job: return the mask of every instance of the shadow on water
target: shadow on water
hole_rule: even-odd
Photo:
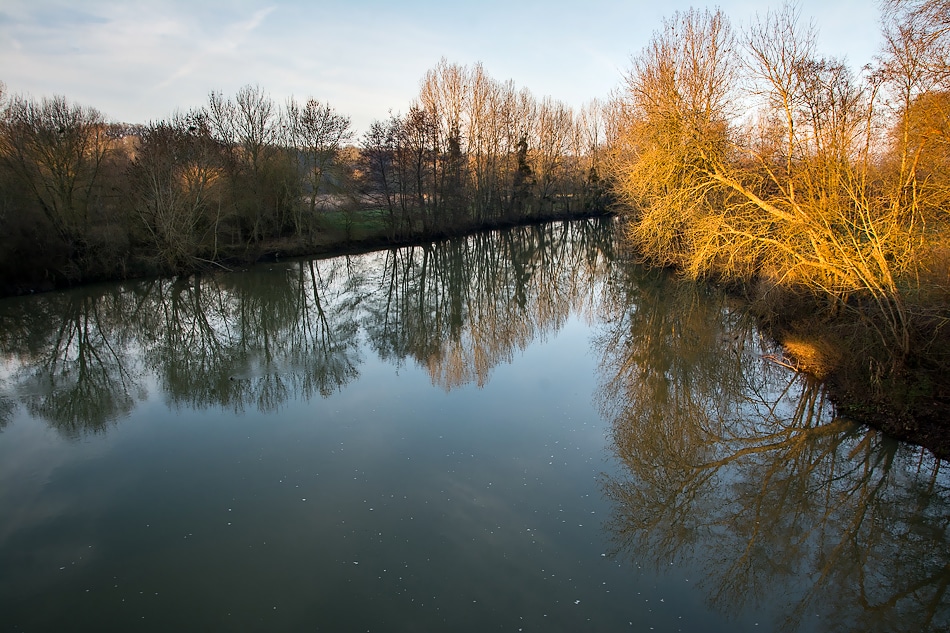
[[[620,474],[603,478],[603,490],[614,506],[606,526],[615,557],[667,568],[674,562],[699,567],[706,600],[719,611],[736,617],[746,608],[770,603],[780,618],[774,629],[847,631],[946,630],[950,625],[948,539],[950,488],[945,465],[921,449],[905,445],[836,417],[820,385],[770,363],[771,345],[760,338],[747,316],[714,290],[671,281],[658,274],[616,267],[605,306],[607,317],[594,343],[602,359],[598,402],[611,427],[611,448],[621,464]]]

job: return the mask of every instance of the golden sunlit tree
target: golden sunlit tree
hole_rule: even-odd
[[[617,134],[612,153],[612,175],[626,208],[629,236],[648,261],[678,268],[691,277],[715,277],[758,283],[761,289],[802,292],[835,311],[852,311],[869,326],[899,365],[919,339],[921,286],[944,231],[947,189],[945,152],[946,16],[925,0],[888,2],[885,25],[888,44],[877,72],[857,77],[844,63],[816,55],[814,29],[800,20],[797,10],[789,4],[754,21],[738,41],[721,12],[692,12],[675,15],[636,58],[614,110]],[[931,275],[929,282],[947,284]]]
[[[722,12],[692,11],[673,15],[635,59],[625,80],[624,91],[614,108],[619,133],[611,152],[611,167],[618,195],[628,212],[628,234],[644,255],[657,264],[690,269],[692,255],[701,249],[702,238],[697,232],[708,216],[718,214],[724,204],[721,189],[713,177],[716,165],[723,162],[728,151],[729,114],[735,100],[733,90],[737,74],[734,34]]]

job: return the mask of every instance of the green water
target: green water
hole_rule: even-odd
[[[768,359],[776,353],[737,306],[718,293],[644,271],[618,255],[611,221],[593,220],[513,229],[439,244],[341,258],[272,264],[237,273],[113,284],[0,302],[0,631],[938,631],[950,626],[947,465],[922,452],[836,418],[821,389]]]

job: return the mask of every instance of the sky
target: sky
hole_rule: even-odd
[[[537,98],[548,96],[577,108],[595,98],[606,99],[619,86],[632,58],[675,11],[719,6],[738,31],[756,15],[780,6],[779,0],[723,0],[715,4],[684,0],[480,0],[476,2],[444,0],[120,0],[4,0],[0,5],[0,78],[9,93],[39,97],[57,95],[100,110],[108,120],[141,123],[170,117],[174,112],[204,105],[211,90],[231,96],[243,85],[258,85],[280,103],[290,96],[322,100],[350,118],[357,133],[365,132],[372,121],[407,111],[426,72],[443,59],[468,66],[480,62],[488,75],[499,81],[513,80],[518,88],[527,88]],[[879,12],[875,0],[799,0],[802,19],[812,20],[819,32],[819,54],[846,59],[855,70],[872,61],[880,42]]]

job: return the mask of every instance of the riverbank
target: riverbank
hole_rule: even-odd
[[[341,255],[364,253],[381,249],[424,244],[455,237],[463,237],[481,232],[519,226],[529,226],[556,221],[575,220],[597,217],[611,217],[615,215],[612,211],[601,209],[576,212],[550,212],[504,220],[469,222],[436,230],[421,230],[397,236],[390,235],[388,229],[378,223],[357,220],[349,223],[341,212],[335,217],[329,216],[322,232],[310,238],[291,238],[269,242],[263,245],[259,253],[250,261],[237,259],[234,263],[239,266],[289,257],[329,257]]]
[[[174,269],[146,258],[131,264],[115,267],[112,274],[90,275],[78,281],[46,271],[28,280],[0,279],[0,297],[39,293],[96,283],[160,276],[186,275],[213,270],[229,270],[240,269],[257,263],[297,257],[325,257],[363,253],[381,249],[424,244],[444,239],[515,226],[527,226],[554,221],[613,216],[612,212],[605,209],[575,211],[563,210],[540,212],[529,215],[489,221],[464,221],[432,230],[419,227],[394,235],[382,212],[372,209],[352,211],[329,211],[322,213],[314,231],[308,235],[266,240],[255,244],[221,249],[218,258],[193,258]]]
[[[784,357],[775,361],[808,375],[825,385],[839,415],[876,429],[895,438],[924,447],[940,459],[950,459],[950,350],[950,343],[939,328],[925,331],[918,327],[914,332],[915,343],[907,357],[898,359],[882,344],[880,333],[872,319],[855,311],[833,311],[816,300],[786,292],[781,298],[746,297],[764,332],[783,347]]]

